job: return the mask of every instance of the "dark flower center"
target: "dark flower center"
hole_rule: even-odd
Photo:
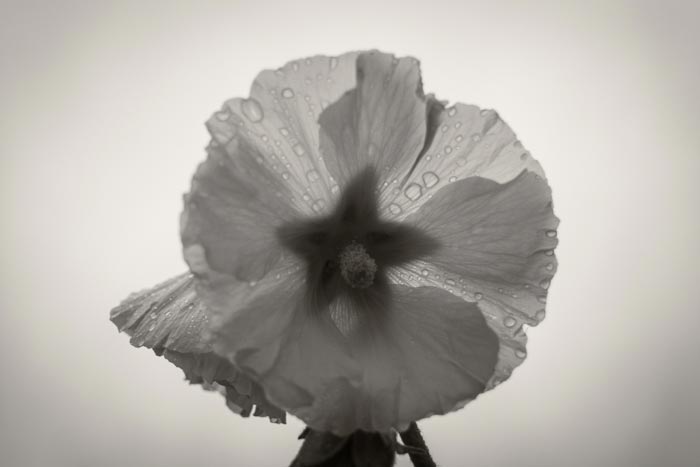
[[[346,186],[333,212],[327,216],[291,222],[278,228],[277,235],[282,245],[306,262],[308,291],[314,304],[323,307],[341,295],[367,302],[367,294],[382,295],[388,292],[386,273],[387,268],[401,265],[426,255],[438,247],[437,242],[419,229],[406,224],[384,220],[379,217],[377,190],[377,177],[373,168],[368,167],[353,178]]]

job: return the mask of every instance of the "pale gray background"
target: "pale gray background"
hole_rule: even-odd
[[[457,413],[424,421],[423,428],[436,459],[445,466],[693,466],[700,460],[699,293],[700,282],[699,153],[700,10],[697,2],[496,2],[351,0],[343,3],[319,0],[278,2],[143,2],[5,1],[0,8],[0,206],[3,224],[0,233],[0,378],[0,465],[5,466],[286,466],[298,446],[299,422],[277,427],[260,420],[243,420],[228,412],[219,397],[185,385],[180,371],[148,351],[133,349],[108,320],[108,310],[129,293],[183,271],[177,227],[183,192],[208,140],[203,123],[226,98],[246,95],[255,73],[295,58],[373,47],[422,59],[425,88],[442,98],[496,108],[543,165],[553,187],[556,213],[561,217],[560,269],[552,285],[547,320],[530,334],[529,358],[507,383]]]

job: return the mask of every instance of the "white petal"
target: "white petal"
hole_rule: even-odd
[[[202,288],[205,299],[210,298],[214,317],[212,324],[214,349],[248,374],[263,387],[268,398],[274,403],[286,409],[298,409],[309,406],[317,395],[313,393],[314,385],[318,380],[341,378],[345,379],[348,373],[358,373],[359,369],[343,348],[343,339],[338,331],[334,336],[330,316],[320,315],[317,321],[312,310],[303,306],[304,286],[303,273],[297,271],[277,279],[268,276],[253,287],[238,287],[234,284],[221,283],[208,288]]]
[[[238,98],[227,101],[220,110],[209,119],[207,126],[216,144],[226,145],[235,134],[247,137],[258,149],[264,160],[264,165],[282,176],[295,198],[294,203],[303,213],[324,212],[337,191],[336,183],[332,180],[319,151],[319,127],[317,121],[322,110],[355,86],[355,65],[356,53],[348,53],[337,57],[316,56],[290,62],[275,71],[267,70],[260,73],[253,83],[249,99]]]
[[[552,212],[551,193],[545,181],[535,173],[523,172],[519,177],[504,185],[477,177],[463,180],[441,190],[406,221],[423,230],[442,244],[442,248],[432,255],[406,266],[391,277],[398,283],[439,286],[468,300],[477,302],[501,341],[499,364],[491,386],[507,378],[514,367],[520,364],[526,355],[523,325],[536,325],[544,319],[547,290],[557,266],[553,250],[557,244],[556,231],[558,220]]]
[[[276,230],[279,226],[300,216],[289,202],[292,196],[286,183],[281,176],[261,165],[258,151],[244,138],[234,138],[224,147],[210,147],[208,159],[200,165],[193,179],[191,192],[185,197],[185,208],[181,221],[181,234],[185,255],[192,271],[198,274],[209,268],[219,273],[231,275],[242,281],[258,280],[274,267],[284,253],[276,238]]]
[[[218,384],[226,386],[225,395],[229,404],[235,412],[245,416],[254,405],[260,407],[263,413],[274,421],[284,420],[284,412],[267,401],[259,386],[238,370],[226,360],[214,353],[207,339],[209,326],[207,312],[195,291],[194,280],[191,274],[182,274],[146,290],[132,294],[118,306],[111,311],[110,317],[117,327],[131,336],[131,344],[137,347],[143,346],[152,349],[183,370],[188,381],[206,386]]]
[[[392,55],[374,52],[360,54],[357,59],[357,87],[329,106],[320,116],[321,134],[321,149],[326,159],[326,163],[332,174],[341,184],[346,183],[369,165],[375,166],[379,174],[380,190],[391,189],[393,180],[401,181],[413,165],[424,144],[426,131],[426,101],[422,91],[418,61],[412,58],[397,59]]]
[[[525,169],[544,177],[541,167],[524,148],[514,133],[495,111],[480,108],[472,105],[457,104],[452,107],[440,110],[436,105],[436,113],[430,117],[436,131],[430,133],[432,140],[406,182],[390,196],[383,200],[384,211],[391,217],[404,217],[414,212],[438,190],[449,184],[469,177],[478,176],[504,183],[513,179]],[[400,212],[399,216],[392,215]]]
[[[181,274],[148,289],[132,294],[110,312],[110,318],[119,329],[131,336],[131,344],[137,347],[143,346],[156,349],[166,349],[186,353],[205,353],[211,351],[205,340],[208,328],[206,310],[197,296],[194,287],[194,280],[191,274]]]
[[[392,290],[392,315],[386,339],[377,339],[358,353],[363,369],[362,392],[356,391],[353,395],[356,401],[355,416],[365,431],[384,431],[388,427],[400,428],[411,422],[435,414],[444,414],[457,409],[483,392],[496,364],[498,351],[498,339],[488,326],[478,307],[435,287],[407,287],[393,285]]]

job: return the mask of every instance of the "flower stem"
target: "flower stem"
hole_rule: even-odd
[[[415,467],[437,467],[431,456],[420,431],[416,423],[412,422],[407,430],[400,433],[401,439],[406,446],[410,448],[418,448],[416,449],[410,449],[408,453],[412,462]]]

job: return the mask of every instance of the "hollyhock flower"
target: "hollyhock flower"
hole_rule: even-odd
[[[314,429],[343,436],[357,430],[386,432],[431,415],[452,412],[508,378],[526,356],[524,326],[537,324],[544,318],[547,290],[554,272],[557,220],[552,211],[551,194],[541,169],[496,112],[462,104],[450,106],[423,92],[417,60],[375,52],[296,60],[277,70],[259,74],[248,98],[230,100],[206,123],[212,136],[207,158],[196,171],[180,223],[184,255],[192,273],[130,298],[113,312],[113,321],[132,334],[132,343],[159,349],[195,380],[225,385],[234,399],[244,393],[262,412],[287,410]]]

